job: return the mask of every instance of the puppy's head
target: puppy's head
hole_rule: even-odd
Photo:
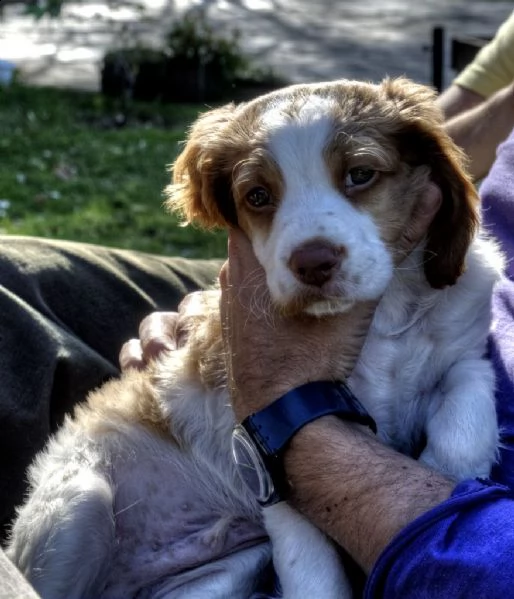
[[[442,191],[442,204],[425,238],[424,275],[434,289],[454,284],[463,271],[466,252],[476,230],[478,201],[473,185],[463,170],[462,155],[445,132],[432,90],[405,80],[386,80],[379,85],[347,81],[320,84],[292,86],[239,106],[231,105],[204,114],[193,127],[184,150],[174,165],[174,182],[168,189],[170,206],[181,211],[186,220],[209,228],[239,224],[251,239],[257,257],[265,269],[270,292],[276,303],[289,311],[327,312],[344,310],[350,302],[379,298],[392,279],[398,244],[430,182],[435,182]]]

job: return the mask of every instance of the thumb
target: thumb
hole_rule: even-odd
[[[440,188],[435,183],[430,182],[427,188],[414,209],[410,223],[405,229],[400,239],[398,249],[402,252],[408,253],[422,240],[440,207],[442,200],[442,194]]]

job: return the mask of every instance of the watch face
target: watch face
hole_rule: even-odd
[[[234,461],[237,467],[238,473],[245,484],[261,504],[266,504],[270,499],[274,493],[274,486],[263,460],[248,433],[242,426],[236,426],[233,431],[232,436],[232,452]]]

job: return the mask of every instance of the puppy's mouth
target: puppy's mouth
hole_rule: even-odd
[[[340,298],[338,299],[330,299],[317,301],[307,307],[304,311],[307,314],[314,316],[326,316],[340,314],[349,311],[355,303],[355,300],[348,298]]]
[[[296,251],[292,259],[269,261],[266,270],[268,286],[274,303],[279,310],[286,315],[297,315],[306,314],[318,316],[330,315],[348,312],[357,302],[378,300],[390,283],[393,273],[391,261],[387,254],[377,255],[373,251],[351,254],[347,251],[327,252],[325,246],[320,249],[314,243],[307,247],[304,243],[303,248],[307,254]],[[273,267],[278,262],[279,268]]]
[[[333,315],[346,312],[354,305],[357,300],[345,293],[341,286],[329,285],[327,289],[304,286],[295,293],[294,296],[285,301],[279,301],[278,303],[280,310],[283,314],[292,316],[302,314],[308,314],[314,316],[324,316]]]

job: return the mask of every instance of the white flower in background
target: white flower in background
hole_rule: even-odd
[[[54,175],[61,180],[66,181],[73,179],[77,174],[77,169],[74,165],[67,163],[61,160],[54,169]]]

